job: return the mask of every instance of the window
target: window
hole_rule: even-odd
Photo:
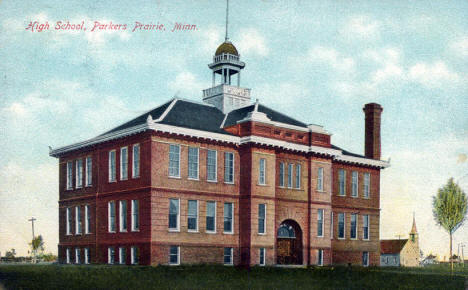
[[[138,264],[139,262],[139,248],[134,246],[132,246],[131,249],[131,264],[134,265]]]
[[[346,194],[346,171],[342,169],[339,169],[339,195],[341,196],[345,196]]]
[[[109,151],[109,182],[115,182],[116,180],[116,154],[115,150],[111,150],[113,151]]]
[[[258,213],[258,233],[261,234],[265,234],[266,232],[266,204],[259,204]]]
[[[350,238],[352,239],[356,239],[357,237],[357,214],[351,214],[351,221],[350,234]]]
[[[85,205],[85,234],[89,234],[90,232],[90,224],[91,220],[90,213],[90,207],[89,205]]]
[[[66,263],[69,264],[71,263],[71,257],[70,248],[67,248],[66,251]]]
[[[172,144],[170,145],[169,156],[169,176],[172,177],[180,177],[180,165],[179,167],[180,161],[180,147],[181,146]]]
[[[300,189],[301,187],[301,164],[296,164],[296,174],[295,178],[296,176],[295,187],[296,189]]]
[[[230,152],[225,152],[225,174],[224,178],[226,183],[234,183],[234,154]]]
[[[83,161],[82,159],[78,159],[77,161],[76,159],[76,188],[82,188],[83,184]]]
[[[258,181],[260,185],[264,185],[266,184],[265,171],[266,160],[263,158],[262,157],[259,161],[259,179]]]
[[[333,239],[334,235],[334,214],[335,213],[331,212],[331,218],[330,216],[331,220],[330,233],[331,239]]]
[[[365,240],[369,240],[369,215],[363,215],[363,239]]]
[[[138,144],[134,144],[133,147],[133,157],[132,174],[132,178],[138,178],[140,175],[140,145]]]
[[[367,266],[365,267],[369,266],[369,252],[363,252],[362,255],[362,260],[363,266]]]
[[[323,266],[323,249],[318,249],[317,261],[317,265],[319,266]]]
[[[69,190],[73,189],[73,164],[70,160],[68,163],[67,161],[67,190]]]
[[[318,168],[317,177],[317,189],[318,191],[322,191],[324,190],[323,187],[323,173],[324,169],[321,167]]]
[[[122,147],[120,150],[120,180],[127,180],[128,178],[128,148],[126,147]]]
[[[126,262],[126,249],[123,247],[119,247],[119,264],[125,264]]]
[[[75,234],[77,234],[77,235],[82,233],[82,223],[81,212],[81,208],[80,206],[76,206],[75,209],[75,227]]]
[[[132,200],[131,207],[131,223],[132,231],[138,231],[139,229],[139,201],[137,200]]]
[[[196,200],[189,200],[188,203],[188,220],[187,218],[188,231],[197,232],[198,230],[198,201]]]
[[[119,220],[120,218],[119,225],[119,231],[122,232],[126,232],[127,230],[127,201],[125,200],[121,200],[119,203]]]
[[[80,264],[80,248],[75,248],[75,264]]]
[[[369,198],[370,194],[370,173],[364,173],[364,190],[363,188],[364,194],[364,198]]]
[[[233,203],[224,203],[224,233],[233,233]]]
[[[224,248],[224,264],[227,265],[232,265],[233,263],[233,248]]]
[[[179,217],[180,219],[179,212],[179,208],[180,200],[178,199],[170,199],[169,218],[169,230],[175,231],[179,231]]]
[[[109,247],[108,250],[108,264],[114,264],[115,262],[115,251],[114,247]]]
[[[199,168],[198,163],[199,165],[199,148],[192,147],[188,147],[188,178],[191,179],[197,179],[199,178],[198,174]]]
[[[115,203],[114,201],[110,201],[108,204],[108,231],[110,232],[114,232],[116,231],[115,218]]]
[[[217,181],[217,151],[215,150],[208,150],[207,153],[207,180],[210,181]]]
[[[180,263],[180,247],[178,246],[170,246],[169,260],[169,264],[174,265],[179,265]]]
[[[288,164],[288,169],[287,176],[288,182],[287,186],[288,188],[292,188],[292,176],[293,168],[293,164],[289,163],[291,164]]]
[[[215,233],[216,231],[216,202],[212,201],[208,201],[206,204],[206,231],[209,232]]]
[[[90,262],[90,255],[89,248],[84,248],[84,264],[89,264]]]
[[[356,171],[352,171],[352,197],[358,197],[358,172]]]
[[[87,157],[86,160],[85,177],[86,186],[91,186],[92,184],[92,159],[91,157]]]
[[[345,237],[345,214],[343,213],[338,213],[338,238],[340,239],[344,239]]]
[[[266,252],[265,248],[260,248],[259,251],[259,265],[261,266],[265,266],[266,262],[265,264],[266,257],[265,257]]]
[[[322,209],[318,209],[317,214],[317,236],[319,237],[323,237],[324,223],[324,219],[323,221],[324,215],[324,210]]]
[[[72,234],[71,231],[71,227],[72,227],[71,223],[72,217],[71,208],[66,208],[66,233],[67,235],[71,235]]]
[[[284,187],[284,163],[282,162],[280,162],[279,167],[279,185],[280,187]]]

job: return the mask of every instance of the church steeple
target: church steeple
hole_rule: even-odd
[[[250,89],[242,88],[240,86],[240,76],[241,70],[245,67],[245,63],[240,60],[240,56],[236,48],[229,39],[228,30],[229,20],[229,0],[227,0],[226,11],[225,41],[217,48],[212,63],[208,65],[212,72],[212,88],[203,90],[203,101],[215,105],[217,108],[225,113],[243,106],[250,104]],[[237,75],[237,86],[232,85],[232,80],[235,75]],[[221,76],[218,85],[217,83],[217,75]]]
[[[413,211],[413,222],[410,234],[410,238],[412,242],[415,242],[418,235],[415,219],[415,215]]]

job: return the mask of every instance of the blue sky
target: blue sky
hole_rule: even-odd
[[[382,143],[383,159],[391,158],[391,167],[383,171],[381,177],[381,238],[390,238],[410,232],[412,214],[415,210],[423,251],[445,255],[448,251],[448,235],[436,227],[431,214],[431,197],[452,175],[468,193],[468,21],[468,1],[378,1],[232,1],[230,8],[230,37],[246,63],[242,76],[241,85],[252,89],[252,95],[266,105],[289,114],[304,122],[324,125],[332,134],[332,143],[356,153],[363,153],[364,119],[362,106],[369,101],[378,102],[383,106]],[[25,253],[27,241],[31,239],[29,216],[38,218],[36,232],[44,234],[47,249],[56,253],[58,183],[57,160],[48,156],[48,146],[56,147],[93,137],[176,96],[201,101],[201,90],[211,85],[211,75],[208,66],[216,48],[224,39],[225,1],[102,1],[33,1],[0,1],[0,129],[2,150],[0,156],[0,253],[14,246],[21,253]],[[94,22],[128,24],[127,31],[90,32]],[[57,21],[84,22],[88,30],[80,32],[53,30]],[[164,23],[168,29],[164,32],[148,31],[132,32],[135,21],[151,24]],[[25,29],[31,21],[49,22],[50,31],[34,32]],[[170,32],[175,22],[195,24],[199,30]],[[465,224],[455,235],[455,244],[468,241],[468,230]]]

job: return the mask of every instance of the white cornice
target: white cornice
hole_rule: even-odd
[[[343,162],[356,164],[363,165],[367,165],[379,167],[384,168],[390,167],[390,163],[386,161],[371,159],[364,158],[340,154],[334,158],[335,160]]]

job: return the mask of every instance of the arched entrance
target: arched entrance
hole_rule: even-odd
[[[302,232],[300,227],[298,223],[293,220],[284,220],[279,227],[277,233],[277,264],[302,264]]]

